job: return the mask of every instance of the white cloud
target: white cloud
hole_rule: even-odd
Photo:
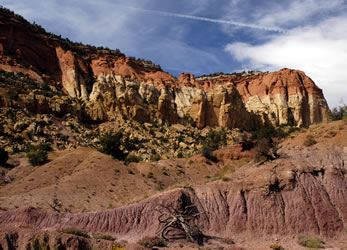
[[[260,25],[271,25],[283,27],[289,27],[293,25],[298,25],[300,26],[303,22],[308,20],[314,16],[314,19],[320,18],[326,11],[334,10],[343,4],[344,0],[328,0],[330,1],[322,0],[292,0],[284,4],[275,4],[272,8],[264,9],[263,14],[262,12],[258,13],[258,20]]]
[[[251,67],[266,71],[272,71],[285,67],[303,70],[310,77],[314,80],[319,87],[323,89],[326,98],[330,107],[336,106],[341,98],[347,98],[347,27],[347,17],[336,17],[328,19],[313,26],[295,28],[287,33],[278,35],[263,44],[257,45],[253,45],[246,43],[235,42],[226,46],[226,50],[230,53],[238,60],[245,63]]]

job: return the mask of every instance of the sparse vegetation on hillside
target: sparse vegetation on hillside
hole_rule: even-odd
[[[100,239],[110,241],[114,241],[117,239],[115,238],[110,235],[100,232],[97,232],[93,234],[93,238],[96,239]]]
[[[139,156],[132,154],[128,154],[125,160],[125,163],[130,163],[132,162],[137,163],[142,161],[142,158]]]
[[[150,179],[154,177],[153,174],[153,172],[148,172],[146,176],[146,177]]]
[[[276,250],[284,250],[284,249],[280,244],[276,243],[272,244],[270,246],[271,249]]]
[[[70,234],[83,237],[88,238],[90,238],[89,234],[85,231],[80,229],[74,228],[65,228],[58,230],[58,232],[63,233]]]
[[[342,105],[337,107],[336,107],[331,110],[332,118],[334,120],[347,120],[347,105],[345,104]]]
[[[121,160],[125,160],[125,159],[127,155],[121,148],[122,142],[121,140],[123,135],[122,131],[120,131],[116,133],[108,133],[99,139],[102,147],[100,151],[106,154],[110,154],[113,158]]]
[[[45,233],[42,235],[42,239],[39,235],[36,235],[32,241],[30,243],[31,248],[29,249],[40,250],[46,250],[50,249],[49,243],[48,241],[48,237]],[[59,244],[56,246],[59,247]],[[55,248],[54,248],[52,249],[57,249]]]
[[[207,158],[211,160],[216,161],[216,159],[213,155],[212,152],[222,147],[227,145],[227,140],[226,129],[222,128],[218,130],[210,130],[206,136],[203,143],[202,154]]]
[[[158,237],[145,237],[136,243],[146,248],[161,247],[165,247],[167,246],[167,242],[163,239]]]
[[[317,143],[317,141],[315,140],[313,135],[310,134],[306,136],[303,144],[304,146],[309,147]]]
[[[316,237],[299,236],[298,243],[302,246],[303,246],[307,248],[312,248],[316,249],[320,248],[324,248],[324,241]]]
[[[27,152],[27,156],[29,160],[30,163],[34,166],[42,165],[43,164],[47,162],[48,158],[48,151],[51,151],[51,149],[50,145],[46,144],[41,144],[37,145],[33,145],[29,146],[29,151]]]
[[[60,96],[65,96],[65,94],[59,89],[60,85],[51,86],[48,84],[43,84],[36,81],[32,79],[27,75],[23,73],[19,72],[19,73],[8,72],[1,70],[0,71],[0,86],[3,87],[9,87],[13,92],[15,89],[21,93],[29,93],[29,91],[34,91],[36,95],[42,95],[47,97]]]

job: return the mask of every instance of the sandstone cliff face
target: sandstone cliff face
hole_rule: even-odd
[[[2,10],[0,18],[0,69],[8,71],[24,73],[37,80],[50,84],[61,84],[65,93],[74,98],[81,98],[86,104],[86,112],[93,121],[104,121],[115,120],[120,113],[138,121],[150,121],[154,119],[171,123],[175,123],[190,116],[200,129],[206,126],[216,126],[237,127],[245,129],[252,129],[265,125],[289,125],[306,126],[328,120],[329,110],[321,90],[302,72],[288,69],[284,69],[279,72],[220,76],[196,78],[190,73],[181,74],[177,79],[150,62],[142,61],[127,57],[118,51],[114,51],[76,44],[58,38],[46,33],[25,21]]]
[[[310,78],[306,76],[304,72],[295,70],[285,69],[280,70],[282,71],[270,73],[260,73],[240,76],[230,75],[208,78],[210,77],[198,78],[194,83],[210,92],[211,86],[220,85],[225,85],[231,83],[235,84],[245,104],[248,111],[260,116],[263,122],[269,122],[275,126],[282,125],[288,125],[307,126],[314,123],[324,122],[329,120],[329,110],[321,89],[318,88]]]
[[[322,94],[322,90],[317,87],[311,79],[304,74],[304,72],[287,69],[284,69],[279,72],[265,74],[256,79],[242,82],[238,86],[241,93],[243,93],[247,108],[255,112],[264,111],[272,123],[277,125],[288,124],[297,124],[298,126],[307,125],[324,121],[327,121],[329,113],[326,102]]]
[[[87,91],[83,76],[81,74],[83,71],[77,66],[79,65],[75,57],[70,50],[66,51],[60,47],[56,47],[56,54],[58,59],[61,72],[61,76],[62,84],[64,88],[67,92],[69,96],[74,97],[80,97],[83,99],[87,99]]]

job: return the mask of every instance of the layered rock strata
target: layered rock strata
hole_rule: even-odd
[[[33,208],[21,209],[0,212],[0,226],[5,228],[13,226],[22,227],[30,227],[36,230],[55,230],[61,228],[76,228],[85,230],[89,232],[106,232],[114,235],[119,239],[130,239],[135,241],[145,236],[155,236],[161,227],[158,220],[160,204],[173,207],[179,210],[184,210],[188,206],[194,205],[198,211],[202,213],[197,223],[205,236],[229,237],[244,233],[248,233],[255,236],[274,235],[298,235],[302,234],[317,235],[328,238],[337,238],[343,235],[344,225],[346,221],[347,208],[346,193],[347,188],[345,178],[343,174],[347,169],[342,163],[340,155],[335,153],[309,152],[305,151],[301,153],[297,151],[289,153],[287,159],[281,159],[258,166],[251,165],[236,172],[232,182],[225,182],[221,181],[189,188],[172,190],[142,201],[132,205],[105,211],[90,213],[68,214],[48,212]]]
[[[121,113],[140,122],[157,120],[170,123],[176,123],[181,119],[192,119],[198,127],[213,126],[237,127],[245,129],[253,129],[265,125],[286,125],[307,126],[311,124],[327,121],[329,117],[329,110],[322,92],[309,77],[300,71],[284,69],[279,72],[208,76],[196,78],[188,73],[180,75],[178,79],[167,73],[162,71],[160,67],[150,62],[127,57],[118,51],[77,44],[45,32],[41,27],[33,25],[16,15],[2,9],[0,13],[0,69],[17,73],[21,72],[40,82],[61,85],[64,92],[71,97],[82,99],[86,104],[88,114],[93,121],[107,121],[116,119]]]

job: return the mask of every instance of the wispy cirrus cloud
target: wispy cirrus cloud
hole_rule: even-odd
[[[145,12],[152,14],[162,15],[163,16],[181,18],[199,21],[216,23],[230,25],[253,29],[258,29],[277,32],[283,32],[286,31],[280,28],[274,27],[273,27],[269,25],[266,26],[248,23],[245,23],[234,21],[220,19],[210,18],[198,16],[189,15],[174,13],[162,11],[139,8],[132,7],[132,10],[133,9]]]

